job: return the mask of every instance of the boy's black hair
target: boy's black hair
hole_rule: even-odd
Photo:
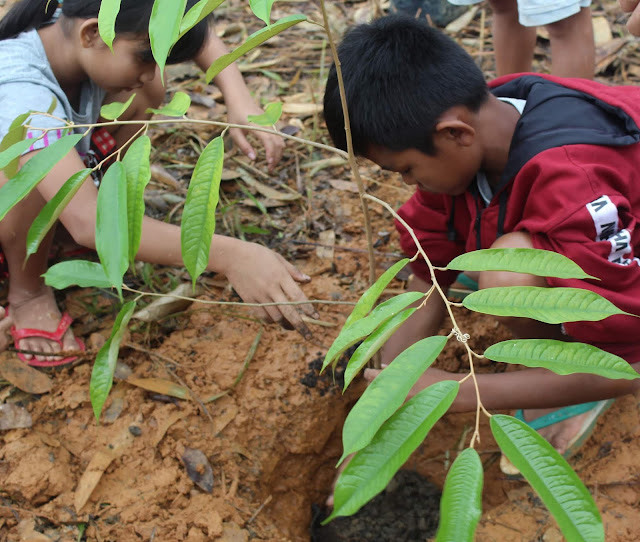
[[[10,39],[27,30],[40,28],[44,24],[50,21],[59,6],[62,11],[62,15],[68,18],[89,19],[98,17],[101,0],[65,0],[61,2],[54,0],[21,0],[14,5],[0,22],[0,40]],[[116,20],[115,28],[116,34],[141,36],[148,35],[148,27],[154,0],[122,0],[119,13]],[[177,63],[191,59],[202,49],[209,32],[209,21],[205,19],[199,23],[175,44],[166,63]],[[142,54],[146,61],[153,62],[153,57],[150,49]],[[186,10],[196,4],[197,0],[188,0]]]
[[[400,15],[391,15],[355,27],[348,31],[338,48],[348,107],[354,152],[358,155],[365,154],[369,145],[376,144],[393,151],[399,151],[414,148],[430,155],[435,154],[433,132],[439,117],[451,107],[462,105],[475,112],[488,99],[488,88],[481,71],[464,49],[438,29],[429,26],[427,22]],[[346,137],[335,64],[330,70],[324,97],[324,117],[332,140],[338,148],[346,150]]]

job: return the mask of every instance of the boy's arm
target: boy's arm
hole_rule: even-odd
[[[640,36],[640,4],[639,0],[619,0],[620,5],[623,11],[631,14],[627,22],[627,28],[631,34],[636,36]]]
[[[544,369],[535,368],[503,373],[483,374],[476,375],[483,405],[490,410],[541,408],[552,408],[617,397],[637,391],[640,387],[639,380],[614,380],[588,374],[560,375]],[[467,374],[451,373],[430,367],[420,378],[410,392],[410,397],[433,384],[445,380],[461,380]],[[476,410],[476,392],[472,380],[468,379],[461,387],[457,397],[449,411],[454,412],[467,412]],[[381,371],[373,369],[365,369],[365,379],[371,383]],[[640,363],[631,364],[636,371],[640,373]]]
[[[404,350],[419,340],[437,334],[445,314],[445,306],[437,292],[433,292],[424,307],[416,311],[389,339],[382,348],[381,359],[382,365],[387,365]],[[408,291],[414,291],[427,292],[432,285],[419,277],[412,275],[408,285]],[[420,301],[411,306],[417,306],[422,302]]]
[[[234,62],[214,78],[214,82],[222,92],[227,108],[228,121],[233,124],[249,124],[247,115],[259,115],[264,112],[256,103],[251,95],[237,66]],[[217,36],[213,27],[210,27],[209,36],[202,49],[194,59],[195,63],[204,71],[218,58],[229,52],[221,39]],[[272,171],[282,157],[284,146],[284,141],[282,137],[264,132],[255,131],[255,134],[265,147],[267,159],[268,170]],[[243,130],[235,128],[230,130],[230,135],[243,153],[253,160],[257,157],[255,151],[246,138]]]
[[[212,241],[207,270],[225,274],[246,303],[273,303],[306,301],[306,297],[295,282],[307,282],[311,280],[276,253],[262,246],[215,234]],[[151,263],[172,266],[182,266],[180,227],[144,216],[142,227],[141,241],[137,259]],[[96,215],[97,207],[97,190],[92,181],[87,180],[61,214],[60,220],[76,242],[85,247],[95,248]],[[74,149],[57,164],[38,186],[38,190],[47,202],[51,199],[70,176],[84,168],[82,161]],[[276,306],[257,309],[258,315],[277,322],[291,325],[307,338],[310,334],[301,317],[298,308],[310,316],[317,317],[315,309],[308,304],[293,306]],[[23,164],[34,153],[30,153],[22,158]]]

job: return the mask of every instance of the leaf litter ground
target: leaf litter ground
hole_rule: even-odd
[[[315,337],[306,343],[297,334],[257,323],[244,308],[196,304],[165,309],[149,306],[145,318],[132,321],[115,383],[100,426],[96,426],[88,397],[91,355],[70,367],[35,374],[11,363],[14,355],[6,352],[0,358],[0,401],[11,405],[1,419],[14,428],[0,432],[0,540],[79,540],[129,541],[224,540],[308,541],[331,485],[334,465],[341,454],[340,431],[346,414],[362,389],[361,380],[343,397],[330,375],[318,376],[320,361],[349,311],[349,305],[318,305],[323,325],[311,325]],[[278,250],[314,279],[304,290],[310,298],[353,303],[366,287],[367,261],[360,204],[346,167],[334,156],[291,141],[275,174],[267,175],[263,156],[253,164],[232,149],[228,150],[217,231],[259,242]],[[354,540],[411,540],[410,526],[431,529],[437,514],[437,492],[456,453],[465,447],[473,424],[473,415],[445,416],[407,463],[406,470],[356,521],[328,531],[314,529],[315,540]],[[639,397],[623,397],[601,418],[595,433],[572,462],[602,511],[608,539],[623,542],[640,540],[639,481],[635,460],[640,452]],[[318,114],[329,55],[321,34],[314,25],[299,25],[240,62],[251,92],[263,104],[280,98],[285,104],[284,123],[299,136],[329,143]],[[479,451],[485,467],[484,514],[476,536],[478,541],[562,540],[556,526],[527,484],[505,479],[498,467],[499,451],[484,420]],[[172,222],[179,221],[190,172],[201,149],[217,131],[202,125],[190,128],[172,126],[152,131],[156,167],[147,194],[148,213]],[[640,76],[640,46],[622,32],[623,19],[614,1],[593,3],[598,39],[598,78],[608,82],[637,84]],[[75,319],[75,329],[94,354],[106,338],[117,309],[110,293],[71,289],[58,295],[60,303]],[[188,115],[197,119],[226,120],[218,89],[208,85],[190,64],[169,68],[169,91],[186,90],[195,102]],[[482,7],[453,34],[478,60],[489,78],[493,73],[489,11]],[[242,2],[230,1],[217,12],[217,30],[231,47],[259,27]],[[182,271],[140,265],[128,285],[146,291],[169,292],[188,279]],[[375,206],[372,210],[379,273],[399,258],[391,218]],[[369,192],[397,207],[410,193],[397,179],[365,164],[362,171]],[[508,335],[486,318],[461,314],[461,324],[478,352]],[[336,33],[367,14],[368,1],[330,5]],[[222,277],[204,276],[198,292],[200,300],[238,300]],[[452,371],[466,371],[463,348],[451,343],[437,365]],[[276,4],[274,16],[303,11],[313,20],[321,20],[317,7],[304,1]],[[543,33],[539,34],[535,69],[549,70],[549,45]],[[391,506],[397,513],[374,532],[370,526]],[[406,284],[400,279],[390,285],[389,295],[400,292]],[[481,371],[506,370],[502,364],[480,366]],[[5,11],[12,1],[0,3]]]

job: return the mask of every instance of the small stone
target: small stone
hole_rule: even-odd
[[[142,431],[140,427],[133,425],[128,427],[129,431],[133,436],[137,437],[142,435]]]

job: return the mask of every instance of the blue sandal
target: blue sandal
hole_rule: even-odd
[[[591,414],[586,417],[580,430],[569,444],[563,456],[567,460],[577,453],[578,450],[592,434],[599,418],[613,403],[615,399],[610,399],[567,406],[545,415],[539,417],[530,421],[524,419],[523,410],[517,410],[513,416],[524,422],[532,428],[536,430],[543,428],[576,416],[590,412]],[[502,454],[500,462],[500,468],[504,474],[513,479],[522,479],[521,475],[515,466]]]

